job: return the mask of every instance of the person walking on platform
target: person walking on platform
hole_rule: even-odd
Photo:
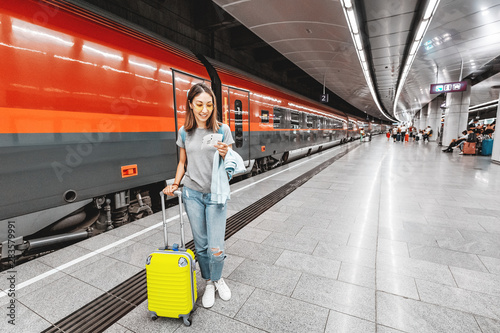
[[[386,134],[387,140],[388,142],[390,140],[391,134],[390,130],[388,130]]]
[[[174,182],[175,183],[164,188],[163,192],[168,195],[173,196],[173,192],[177,190],[182,179],[184,185],[182,193],[182,197],[191,226],[198,260],[202,276],[207,282],[205,292],[202,298],[203,307],[209,308],[214,304],[216,290],[221,299],[228,301],[231,297],[231,291],[222,278],[222,272],[225,258],[224,243],[227,213],[226,197],[221,204],[213,194],[212,183],[217,180],[213,176],[213,164],[216,150],[222,159],[233,154],[230,150],[234,141],[230,129],[227,125],[218,123],[216,119],[216,100],[214,94],[210,88],[203,84],[197,84],[191,87],[187,97],[186,108],[187,112],[184,126],[179,130],[179,134],[176,142],[179,147],[179,161]],[[213,135],[221,132],[223,139],[213,146],[206,144],[208,135]]]
[[[396,142],[398,129],[396,128],[398,127],[393,127],[392,132],[393,142]]]
[[[407,129],[405,125],[402,125],[401,128],[401,141],[403,142],[407,141],[406,138],[406,133]]]

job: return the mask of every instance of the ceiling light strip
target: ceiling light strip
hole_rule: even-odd
[[[424,15],[420,21],[418,30],[413,40],[411,48],[409,54],[406,59],[405,65],[396,92],[393,109],[393,113],[397,118],[396,113],[398,101],[403,87],[414,60],[415,60],[419,46],[421,45],[423,38],[430,24],[431,20],[435,13],[439,4],[440,0],[429,0],[425,11]]]
[[[363,72],[371,94],[380,112],[389,120],[394,121],[394,119],[385,113],[379,101],[374,87],[372,78],[368,69],[368,65],[367,60],[358,25],[352,2],[351,0],[340,0],[343,9],[355,47]]]

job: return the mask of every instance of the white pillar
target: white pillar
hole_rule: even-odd
[[[442,112],[440,107],[442,102],[442,98],[441,97],[437,97],[428,104],[429,111],[428,114],[429,114],[428,119],[427,125],[430,125],[433,131],[433,135],[431,136],[429,141],[439,142],[438,141],[439,137],[439,133],[441,125],[441,114]]]
[[[446,95],[446,104],[447,108],[445,113],[443,139],[443,145],[448,144],[451,140],[460,136],[462,131],[467,129],[468,114],[470,103],[470,92],[471,94],[470,80],[467,80],[467,90],[462,92],[448,93]]]
[[[498,143],[500,140],[500,134],[498,134],[495,128],[495,132],[493,135],[494,137],[492,155],[492,161],[495,163],[500,164],[500,143]],[[500,114],[500,102],[497,108],[497,116],[496,114],[497,121]]]
[[[427,116],[427,106],[425,106],[421,109],[420,113],[420,117],[419,130],[423,130],[425,129],[427,125],[426,126]]]

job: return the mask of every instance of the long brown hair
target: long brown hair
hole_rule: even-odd
[[[219,125],[217,121],[217,111],[216,100],[215,96],[213,92],[209,87],[202,83],[199,83],[192,86],[188,94],[186,104],[186,117],[184,125],[184,129],[187,131],[191,131],[192,129],[197,128],[197,123],[193,111],[190,106],[190,105],[195,97],[204,92],[209,94],[212,98],[213,105],[214,107],[211,115],[208,119],[206,125],[207,129],[211,129],[216,133],[219,129]]]

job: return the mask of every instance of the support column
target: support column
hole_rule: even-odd
[[[446,100],[446,104],[447,108],[445,113],[443,139],[443,145],[447,145],[451,140],[460,136],[462,131],[467,129],[468,114],[470,103],[470,95],[471,91],[470,80],[467,80],[467,90],[462,92],[447,93]]]
[[[425,129],[427,125],[426,126],[427,116],[427,106],[425,106],[421,109],[420,114],[420,122],[418,127],[419,129],[419,131]]]
[[[421,111],[418,111],[414,116],[412,123],[413,127],[415,127],[417,130],[418,132],[418,128],[420,123],[420,117]]]
[[[492,158],[492,162],[497,163],[495,164],[500,164],[500,142],[499,144],[500,138],[500,134],[498,134],[495,128],[495,132],[493,135],[494,139],[493,143]],[[500,116],[500,103],[499,103],[497,109],[497,113],[496,118],[498,121],[498,117]]]
[[[440,107],[443,101],[442,97],[437,97],[429,103],[428,107],[429,109],[429,113],[427,125],[431,126],[431,127],[433,131],[433,135],[431,136],[429,141],[431,141],[439,143],[439,133],[441,125],[441,114],[442,112]]]

